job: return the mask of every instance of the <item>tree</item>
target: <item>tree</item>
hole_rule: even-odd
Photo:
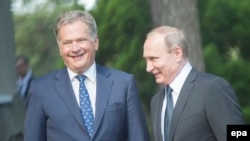
[[[152,16],[153,24],[154,27],[162,25],[168,25],[176,27],[182,30],[186,36],[187,39],[189,43],[190,60],[192,65],[196,67],[197,69],[201,70],[205,70],[202,52],[201,43],[200,28],[198,16],[197,4],[197,0],[150,0],[151,2],[151,12]]]

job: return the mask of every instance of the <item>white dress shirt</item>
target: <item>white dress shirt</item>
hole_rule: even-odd
[[[28,87],[30,78],[32,77],[32,71],[33,70],[29,69],[24,78],[19,77],[17,81],[18,88],[19,94],[19,95],[21,98],[25,98],[25,93]]]
[[[191,63],[187,63],[183,68],[181,71],[169,86],[173,89],[172,95],[173,99],[173,107],[175,107],[175,105],[179,96],[181,89],[186,79],[192,68],[193,67],[189,64]],[[165,113],[167,101],[166,93],[163,101],[163,102],[161,114],[161,131],[163,140],[165,140],[164,135],[164,123]]]
[[[93,112],[93,113],[95,117],[95,111],[96,95],[96,66],[95,61],[91,66],[83,75],[85,75],[87,77],[84,82],[89,94],[90,99]],[[80,74],[77,74],[68,68],[67,68],[71,82],[74,92],[78,105],[79,106],[80,106],[79,93],[80,81],[75,77]]]

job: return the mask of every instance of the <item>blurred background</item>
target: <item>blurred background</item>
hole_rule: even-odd
[[[64,66],[63,62],[59,54],[58,47],[53,32],[53,26],[58,15],[62,12],[71,9],[77,9],[86,10],[93,14],[96,20],[99,31],[99,39],[100,44],[96,59],[97,63],[119,69],[134,74],[140,91],[141,99],[143,103],[148,122],[149,131],[151,132],[151,125],[149,111],[150,100],[157,90],[157,86],[152,75],[147,73],[145,69],[145,62],[142,57],[143,45],[146,35],[152,28],[161,25],[167,25],[174,26],[184,31],[189,42],[190,56],[191,64],[199,70],[214,74],[225,78],[233,87],[239,100],[246,122],[250,124],[250,90],[247,85],[250,81],[250,49],[250,19],[250,0],[210,0],[208,1],[200,0],[95,0],[0,0],[0,97],[0,141],[22,141],[22,131],[25,107],[24,102],[15,98],[16,92],[16,75],[15,60],[16,56],[24,55],[29,58],[34,77],[39,77]]]

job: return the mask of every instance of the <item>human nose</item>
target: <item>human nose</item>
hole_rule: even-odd
[[[149,61],[147,61],[146,64],[146,70],[147,72],[151,72],[153,70],[153,66],[151,62]]]
[[[73,51],[78,51],[80,48],[78,43],[77,42],[73,42],[72,45]]]

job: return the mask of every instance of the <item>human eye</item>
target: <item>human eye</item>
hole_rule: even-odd
[[[152,62],[154,62],[158,60],[158,58],[156,57],[151,57],[148,59]]]
[[[156,62],[157,58],[155,57],[149,57],[145,58],[145,60],[146,63],[151,63]]]
[[[71,46],[72,43],[69,41],[64,41],[66,42],[62,42],[63,47],[67,47],[67,48]]]
[[[84,38],[77,40],[77,43],[82,44],[83,44],[88,40]]]

